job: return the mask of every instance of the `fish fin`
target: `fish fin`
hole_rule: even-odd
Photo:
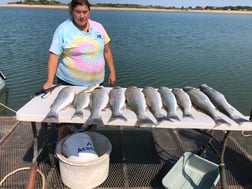
[[[94,83],[94,84],[89,86],[85,89],[83,90],[87,93],[92,93],[92,91],[93,91],[98,88],[99,88],[99,83]]]
[[[72,120],[74,117],[78,117],[83,118],[84,115],[82,111],[75,111],[75,112],[71,118]]]
[[[108,104],[107,106],[100,110],[102,111],[106,111],[106,109],[110,109]]]
[[[128,121],[128,119],[124,116],[121,114],[114,114],[113,116],[113,113],[108,122],[114,121],[114,120],[118,119],[126,121]]]
[[[98,118],[89,117],[85,123],[86,126],[91,125],[96,125],[100,127],[104,127],[104,123],[101,117],[101,116]]]
[[[163,115],[159,116],[155,116],[156,119],[158,123],[163,122],[161,121],[167,120],[167,117]]]
[[[185,112],[183,114],[183,118],[190,118],[194,119],[193,115],[191,113]]]
[[[156,123],[155,123],[149,118],[145,116],[146,117],[139,118],[136,123],[136,126],[151,125],[155,125],[156,127]]]
[[[176,111],[180,110],[181,108],[178,104],[176,107]]]
[[[125,103],[121,109],[123,110],[126,110],[127,108],[126,104]]]
[[[215,126],[213,127],[221,126],[219,125],[225,124],[229,126],[232,125],[220,117],[216,117],[214,121],[215,121]]]
[[[168,114],[166,119],[170,120],[174,119],[175,120],[181,121],[177,115],[173,114],[169,115]]]
[[[233,120],[238,124],[240,125],[245,122],[250,122],[250,121],[239,116],[232,116],[232,120]]]

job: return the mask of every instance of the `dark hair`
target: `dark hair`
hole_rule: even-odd
[[[71,12],[76,6],[81,5],[86,5],[90,11],[90,7],[91,5],[88,0],[72,0],[70,4],[69,3],[69,8],[70,12],[71,14]]]

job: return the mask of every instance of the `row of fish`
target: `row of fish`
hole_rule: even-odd
[[[129,86],[126,90],[120,87],[114,87],[108,92],[103,86],[92,86],[75,94],[74,87],[68,86],[61,89],[51,106],[50,112],[49,112],[45,120],[57,121],[59,112],[67,107],[71,105],[75,108],[75,112],[72,118],[77,116],[83,118],[83,111],[86,107],[90,109],[90,115],[84,125],[94,125],[105,126],[101,115],[101,111],[107,108],[109,104],[112,111],[112,115],[108,122],[118,119],[126,121],[128,120],[122,113],[122,109],[126,107],[130,108],[137,116],[136,126],[147,125],[155,125],[162,121],[167,120],[171,121],[174,120],[180,120],[176,113],[179,106],[183,113],[183,117],[194,119],[192,112],[192,105],[196,108],[202,111],[211,117],[215,121],[216,125],[224,124],[231,125],[219,116],[218,115],[217,109],[232,119],[239,124],[249,121],[236,114],[237,113],[228,102],[223,94],[205,84],[203,84],[198,88],[187,86],[182,89],[178,88],[169,89],[168,87],[159,87],[157,90],[150,86],[141,89],[135,86]],[[146,111],[148,107],[155,118],[157,123],[148,117]],[[162,108],[166,110],[166,114],[162,109]]]

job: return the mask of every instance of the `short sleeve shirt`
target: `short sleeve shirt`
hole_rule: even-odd
[[[104,45],[110,42],[110,39],[106,31],[103,26],[99,23],[90,19],[89,20],[89,32],[84,32],[77,28],[72,21],[72,19],[68,19],[58,26],[54,33],[51,45],[49,51],[61,57],[58,63],[56,74],[57,77],[62,80],[73,85],[80,86],[87,86],[91,85],[95,83],[102,83],[104,80],[105,70]]]

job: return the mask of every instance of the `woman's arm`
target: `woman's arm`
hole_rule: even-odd
[[[108,82],[111,86],[112,85],[115,83],[116,79],[116,73],[114,65],[114,62],[111,49],[110,48],[109,43],[105,45],[104,50],[104,54],[105,60],[108,66],[108,68],[110,72],[108,80]]]
[[[47,81],[44,83],[43,88],[44,89],[46,89],[52,86],[53,84],[54,78],[56,71],[58,61],[59,57],[59,56],[55,54],[50,52],[48,57],[48,61],[47,76]]]

